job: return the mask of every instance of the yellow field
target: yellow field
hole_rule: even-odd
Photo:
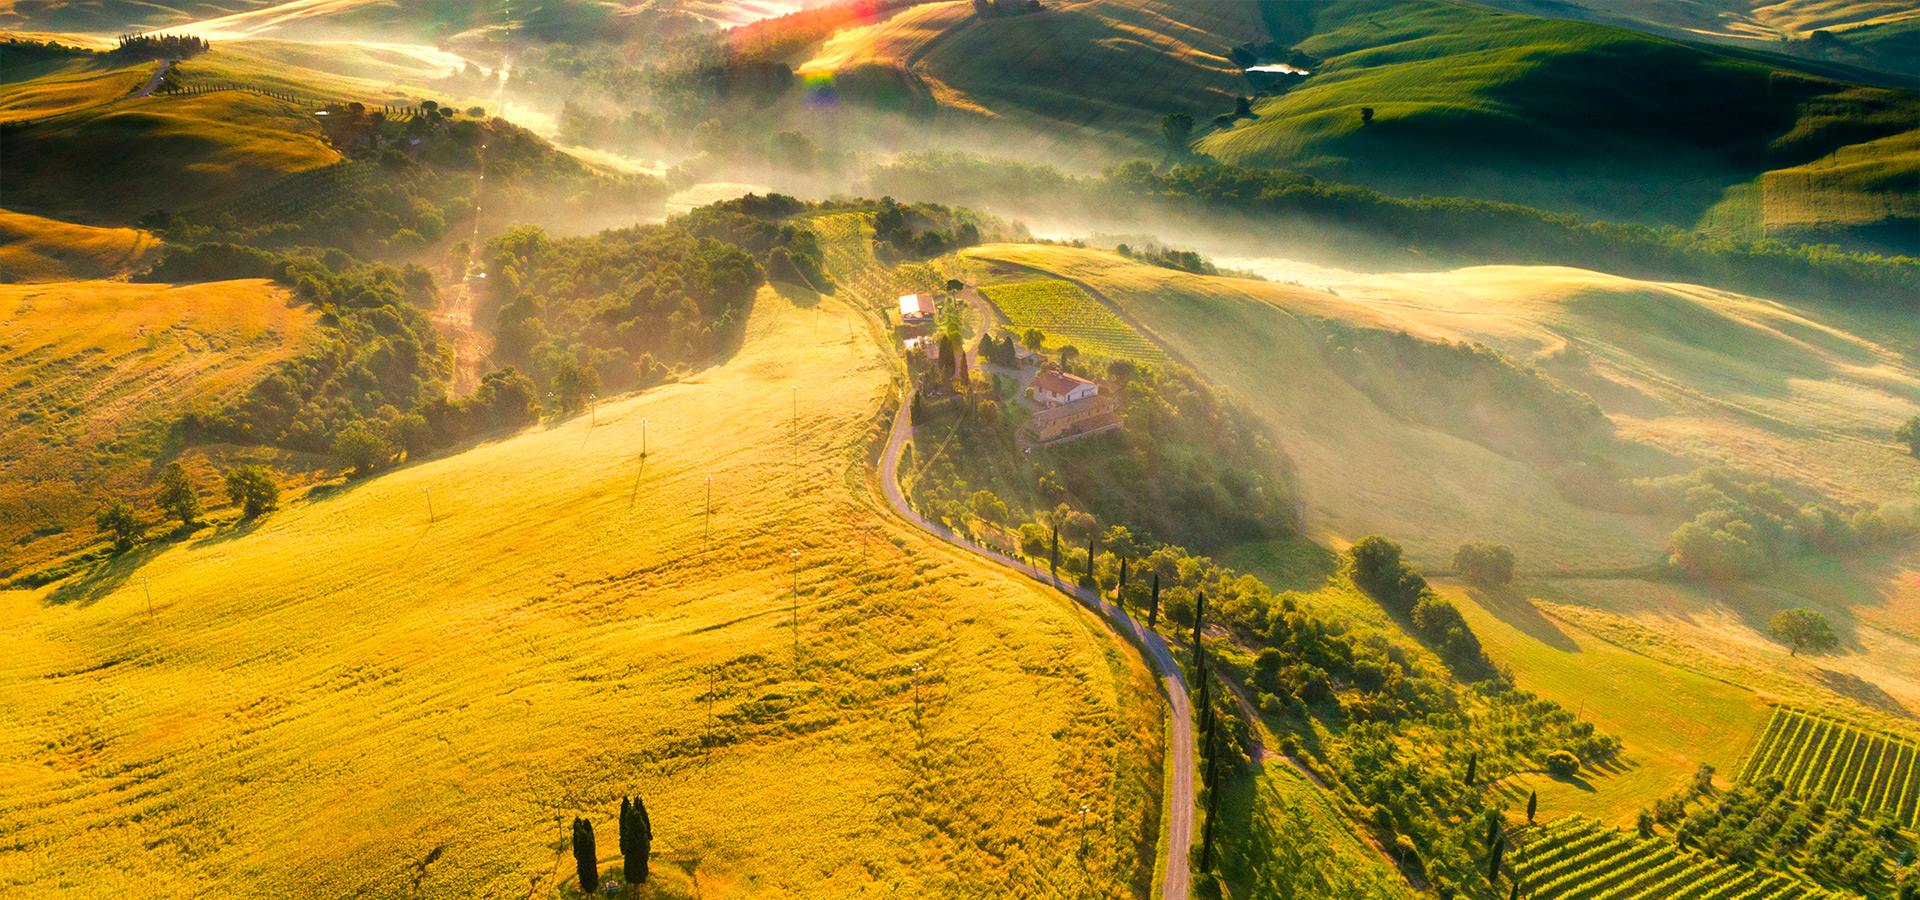
[[[98,279],[123,275],[146,266],[159,251],[159,242],[147,232],[129,228],[96,228],[0,210],[0,282],[22,283]]]
[[[1133,881],[1157,830],[1160,712],[1145,671],[1075,605],[942,547],[879,514],[864,485],[869,434],[889,385],[889,367],[863,321],[833,300],[804,311],[763,290],[739,355],[716,369],[561,423],[299,501],[259,522],[172,545],[84,584],[0,595],[0,817],[10,838],[0,850],[0,877],[46,896],[260,894],[391,897],[552,896],[573,870],[564,842],[573,815],[594,819],[605,868],[617,867],[612,817],[622,794],[641,793],[652,812],[659,897],[753,897],[1040,893],[1044,884],[1081,884],[1078,807],[1085,801],[1094,893]],[[708,477],[714,501],[709,538],[703,511]]]
[[[103,495],[131,496],[143,500],[154,473],[150,457],[164,446],[167,432],[188,409],[222,403],[254,384],[269,366],[297,351],[315,321],[312,310],[291,305],[284,291],[258,280],[180,286],[94,282],[0,286],[0,418],[9,424],[0,434],[0,575],[98,540],[89,518]]]

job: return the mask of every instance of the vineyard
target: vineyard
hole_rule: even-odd
[[[892,309],[898,295],[917,292],[935,293],[943,278],[929,264],[917,263],[889,266],[876,259],[873,253],[872,214],[850,212],[825,215],[810,220],[824,254],[823,262],[829,274],[839,286],[835,296],[866,309]]]
[[[1795,879],[1730,865],[1662,840],[1642,838],[1580,816],[1567,816],[1537,830],[1523,843],[1513,859],[1514,874],[1526,896],[1547,900],[1794,900],[1832,897],[1830,893]]]
[[[1844,722],[1785,707],[1776,707],[1753,753],[1742,767],[1740,780],[1751,783],[1778,776],[1789,791],[1812,798],[1830,800],[1851,798],[1858,801],[1869,814],[1885,810],[1908,829],[1920,824],[1920,746],[1910,740],[1853,726]]]
[[[1048,280],[981,287],[980,292],[1005,315],[1017,333],[1033,328],[1045,333],[1051,341],[1075,345],[1081,351],[1105,356],[1151,362],[1163,362],[1166,358],[1159,348],[1078,287],[1066,281]]]

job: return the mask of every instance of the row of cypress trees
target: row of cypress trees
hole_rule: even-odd
[[[644,884],[648,881],[652,836],[650,818],[642,799],[623,797],[619,817],[619,847],[628,884]],[[575,817],[572,827],[572,851],[575,859],[579,886],[583,896],[596,894],[601,888],[595,837],[592,825],[588,819]]]

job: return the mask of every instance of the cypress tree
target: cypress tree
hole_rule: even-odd
[[[651,834],[650,823],[643,799],[635,798],[630,801],[623,797],[620,821],[620,846],[628,882],[643,884],[648,880]]]
[[[1537,791],[1530,792],[1527,808],[1527,819],[1529,824],[1533,824],[1537,808]]]
[[[1201,644],[1202,631],[1205,602],[1204,593],[1197,593],[1196,597],[1193,630],[1192,645],[1197,658]]]
[[[1127,583],[1127,562],[1126,558],[1120,558],[1118,585],[1116,591],[1116,603],[1125,611],[1125,591]]]
[[[1085,575],[1089,583],[1094,583],[1097,592],[1097,584],[1095,581],[1095,557],[1097,542],[1096,538],[1090,536],[1087,553],[1088,557]]]
[[[1495,841],[1489,863],[1488,876],[1491,883],[1497,883],[1500,865],[1504,849],[1504,841]]]
[[[599,877],[594,835],[590,822],[583,818],[576,817],[573,824],[572,845],[580,888],[583,895],[589,895],[597,892],[599,888]]]
[[[1211,870],[1212,847],[1214,824],[1216,818],[1218,791],[1217,756],[1215,745],[1215,731],[1210,723],[1207,729],[1207,751],[1208,761],[1205,781],[1208,792],[1206,822],[1203,831],[1202,850],[1199,870],[1204,873]]]
[[[1150,608],[1148,625],[1150,630],[1157,625],[1157,617],[1159,605],[1160,583],[1159,573],[1155,572],[1152,583]]]
[[[1471,787],[1474,783],[1477,764],[1477,752],[1469,756],[1465,773],[1463,783]]]
[[[1518,879],[1516,878],[1513,882],[1509,897],[1509,900],[1519,900],[1520,886]]]
[[[1486,842],[1490,851],[1497,847],[1499,843],[1501,835],[1500,828],[1500,820],[1497,813],[1490,818],[1489,825],[1489,831]]]
[[[1058,527],[1057,524],[1053,526],[1052,537],[1052,542],[1050,556],[1050,576],[1057,579],[1057,568],[1059,557],[1059,540]]]

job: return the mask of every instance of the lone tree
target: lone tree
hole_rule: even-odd
[[[181,462],[173,461],[163,471],[155,497],[156,505],[172,518],[177,519],[185,526],[193,526],[203,510],[201,500],[187,470]]]
[[[258,465],[246,465],[228,471],[225,476],[226,493],[231,502],[242,505],[244,517],[252,518],[277,507],[279,487],[267,470]]]
[[[1463,779],[1463,784],[1470,786],[1474,784],[1477,766],[1477,753],[1469,755]]]
[[[113,547],[116,552],[124,552],[131,549],[144,530],[143,524],[131,506],[122,500],[113,500],[96,513],[95,519],[97,527],[113,539]]]
[[[1194,123],[1192,116],[1184,112],[1174,112],[1164,117],[1161,123],[1161,131],[1170,155],[1176,157],[1183,157],[1189,152]]]
[[[1037,352],[1043,348],[1045,343],[1045,334],[1036,328],[1027,328],[1022,337],[1023,344],[1028,350]]]
[[[1534,822],[1538,804],[1537,795],[1537,791],[1530,791],[1527,807],[1527,818],[1529,825]]]
[[[1150,630],[1156,627],[1159,610],[1160,586],[1160,574],[1156,571],[1153,576],[1148,621],[1148,626]]]
[[[625,876],[628,883],[645,884],[648,879],[648,869],[652,836],[649,817],[642,798],[623,798],[619,821],[620,831],[620,847],[623,859]]]
[[[1895,438],[1907,444],[1911,455],[1920,458],[1920,416],[1914,416],[1898,427],[1894,434]]]
[[[1800,649],[1819,651],[1832,650],[1838,646],[1839,642],[1826,618],[1819,612],[1805,608],[1793,608],[1776,613],[1770,622],[1769,633],[1791,646],[1790,656],[1796,656]]]
[[[1514,571],[1515,559],[1512,549],[1506,545],[1477,541],[1463,543],[1456,551],[1453,557],[1453,567],[1466,580],[1478,587],[1488,589],[1506,586],[1511,583]]]
[[[332,444],[332,452],[339,461],[356,475],[367,475],[383,467],[394,457],[394,451],[384,435],[380,434],[363,422],[356,422],[343,429],[335,438]]]
[[[572,834],[572,850],[575,860],[580,890],[583,896],[592,895],[599,890],[599,879],[597,857],[593,830],[589,821],[583,818],[576,817],[573,823]]]
[[[1375,112],[1373,108],[1369,107],[1363,107],[1360,111],[1363,125],[1370,125],[1373,120]]]

